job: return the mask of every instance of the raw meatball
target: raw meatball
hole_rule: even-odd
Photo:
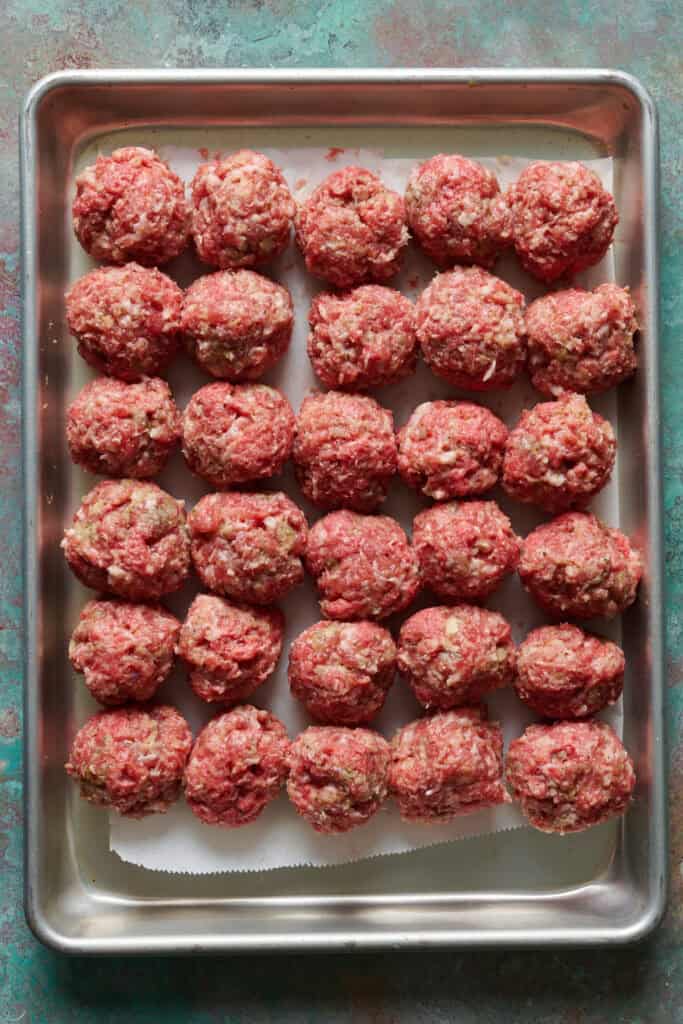
[[[544,609],[555,616],[585,619],[597,616],[614,617],[633,603],[642,573],[642,558],[624,534],[600,522],[594,515],[575,512],[564,514],[534,530],[523,542],[518,571],[524,586]]]
[[[226,382],[218,382],[203,387],[193,395],[184,413],[182,423],[183,453],[191,470],[217,488],[227,488],[249,481],[262,479],[279,473],[290,454],[294,436],[295,418],[289,402],[279,390],[263,385],[232,385]]]
[[[595,714],[617,701],[622,692],[625,664],[624,654],[616,644],[585,632],[574,625],[564,624],[556,626],[545,626],[532,631],[517,650],[517,672],[514,686],[519,697],[541,717],[556,719],[576,719]]]
[[[165,813],[180,794],[184,768],[192,745],[192,735],[184,718],[172,706],[142,707],[129,706],[99,712],[89,719],[76,735],[65,767],[68,774],[80,783],[80,795],[92,804],[110,808],[127,817],[140,818],[152,813]]]
[[[237,827],[249,824],[259,817],[266,806],[278,796],[288,773],[289,740],[283,724],[270,712],[248,705],[242,705],[211,720],[197,737],[185,771],[185,795],[190,809],[205,824],[226,827]]]
[[[283,492],[268,493],[225,493],[205,495],[191,512],[188,521],[192,543],[192,558],[197,575],[208,589],[236,600],[260,605],[273,603],[303,581],[304,573],[301,558],[306,548],[307,526],[303,513]]]
[[[479,495],[489,490],[496,485],[502,465],[505,443],[509,434],[503,422],[486,408],[472,403],[439,400],[420,404],[398,434],[398,469],[405,482],[420,493],[438,500]]]
[[[190,566],[190,548],[183,501],[177,500],[154,484],[132,480],[103,481],[93,488],[84,498],[74,517],[72,526],[66,530],[62,544],[68,564],[82,583],[92,589],[139,601],[153,600],[180,588],[188,575]]]
[[[486,721],[486,709],[482,706],[438,713],[412,722],[398,731],[392,740],[389,783],[403,820],[428,824],[448,823],[459,815],[510,802],[502,782],[503,760],[503,737],[498,724]]]
[[[296,207],[280,169],[265,155],[248,150],[241,150],[225,158],[214,160],[199,166],[192,181],[192,232],[199,257],[203,262],[225,269],[254,268],[275,259],[287,246]]]
[[[156,476],[164,467],[180,436],[180,416],[167,383],[159,378],[146,378],[138,383],[127,383],[103,376],[87,384],[67,409],[66,426],[67,440],[72,460],[90,472],[109,476],[141,479]]]
[[[544,832],[564,834],[581,831],[624,813],[628,806],[635,783],[635,774],[632,761],[616,734],[606,723],[595,721],[580,722],[561,722],[545,725],[530,725],[522,736],[510,745],[506,761],[506,776],[514,798],[520,803],[522,812],[532,826]]]
[[[189,218],[183,182],[154,151],[139,147],[126,147],[114,151],[109,157],[99,156],[94,165],[89,166],[76,178],[76,194],[72,208],[74,229],[81,246],[95,259],[109,263],[121,264],[133,260],[147,266],[167,263],[186,248],[189,231]]]
[[[131,263],[121,267],[103,267],[92,271],[79,279],[65,295],[68,329],[77,339],[79,353],[96,371],[128,381],[137,381],[147,375],[154,376],[164,371],[178,351],[180,322],[183,294],[177,284],[159,271]]]
[[[478,162],[459,155],[441,155],[431,158],[414,169],[409,179],[405,199],[409,227],[423,250],[441,267],[451,266],[455,263],[477,264],[489,269],[511,241],[510,212],[495,175]]]
[[[414,371],[416,364],[415,310],[413,304],[398,291],[377,285],[365,285],[341,294],[322,292],[313,299],[309,313],[310,332],[307,345],[308,353],[317,375],[326,387],[352,391],[362,391],[393,383]]]
[[[419,573],[417,560],[405,534],[397,522],[386,516],[365,516],[347,510],[330,513],[318,521],[310,531],[306,553],[306,565],[318,588],[321,608],[325,617],[340,620],[383,619],[408,607],[419,590]]]
[[[159,605],[133,604],[117,600],[91,600],[83,609],[69,645],[69,657],[74,670],[85,675],[85,682],[92,696],[103,705],[117,705],[132,701],[145,701],[151,699],[171,671],[180,624],[175,617]]]
[[[508,193],[508,201],[511,207],[513,240],[517,254],[526,270],[542,281],[551,282],[565,275],[575,274],[599,262],[609,247],[619,218],[612,196],[603,187],[597,174],[579,162],[535,162],[526,167]]]
[[[389,760],[389,746],[382,736],[370,729],[356,728],[311,726],[307,729],[291,744],[290,771],[287,783],[287,793],[297,812],[318,832],[328,834],[344,833],[368,821],[378,810],[386,798]]]
[[[506,443],[502,479],[503,488],[518,501],[536,504],[548,512],[555,513],[574,507],[583,508],[608,483],[616,456],[616,440],[610,422],[591,410],[583,395],[565,394],[556,400],[536,405],[533,409],[523,412],[518,424],[510,433]]]
[[[417,335],[425,360],[435,374],[443,378],[456,388],[478,392],[510,387],[524,365],[526,357],[526,343],[524,319],[524,296],[504,281],[477,267],[455,269],[436,276],[419,298],[416,309]]]
[[[223,271],[198,278],[186,291],[182,310],[181,325],[190,353],[203,370],[213,376],[235,382],[256,380],[279,361],[289,347],[294,319],[292,299],[286,288],[259,274],[246,270],[233,272]]]
[[[372,622],[337,622],[321,621],[299,635],[290,650],[289,681],[292,694],[302,702],[313,717],[322,723],[353,726],[370,722],[383,707],[387,693],[393,682],[396,664],[396,648],[389,631]]]
[[[470,501],[439,504],[418,514],[413,523],[413,546],[419,562],[422,582],[442,598],[449,600],[481,600],[493,593],[505,578],[516,569],[519,557],[520,543],[512,528],[510,520],[493,501]]]
[[[592,291],[572,289],[551,293],[536,300],[527,308],[526,319],[528,339],[529,369],[533,385],[544,394],[553,397],[565,391],[584,393],[601,392],[616,386],[636,372],[637,360],[634,349],[634,336],[638,328],[636,310],[628,289],[606,282]]]
[[[218,596],[199,594],[191,605],[180,634],[178,652],[189,669],[191,688],[203,701],[232,703],[247,697],[273,673],[281,652],[284,628],[284,618],[278,609],[237,606]]]
[[[427,607],[405,621],[400,631],[398,651],[398,666],[420,703],[429,708],[447,709],[480,702],[485,695],[510,683],[514,674],[515,652],[509,623],[498,613],[470,605]]]
[[[308,272],[341,288],[352,287],[365,281],[385,282],[399,271],[408,237],[403,197],[386,187],[375,173],[357,166],[348,166],[328,176],[299,208],[297,219],[297,240],[303,254]]]
[[[385,500],[389,483],[397,469],[397,452],[392,413],[382,407],[373,398],[334,392],[314,394],[304,399],[298,416],[292,455],[297,479],[305,497],[321,508],[347,507],[363,512],[373,511]]]

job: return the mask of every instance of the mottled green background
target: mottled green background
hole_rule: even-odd
[[[0,472],[0,1024],[15,1022],[216,1022],[220,1021],[449,1022],[562,1024],[683,1022],[683,839],[681,713],[683,709],[683,563],[683,424],[680,414],[683,356],[680,351],[682,254],[683,9],[680,3],[658,2],[463,2],[404,0],[245,0],[229,4],[211,0],[91,0],[3,0],[0,8]],[[20,598],[19,359],[17,111],[27,87],[47,72],[63,68],[131,66],[459,66],[466,65],[617,66],[642,78],[660,106],[662,136],[662,300],[668,614],[668,715],[671,776],[671,895],[666,921],[655,937],[639,947],[611,952],[448,954],[178,960],[140,959],[67,959],[43,950],[26,930],[21,908]]]

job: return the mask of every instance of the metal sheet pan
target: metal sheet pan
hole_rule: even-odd
[[[624,943],[641,937],[654,927],[663,911],[666,879],[666,829],[662,710],[662,601],[657,312],[657,124],[653,103],[638,81],[620,72],[597,70],[408,69],[391,71],[125,71],[65,72],[45,78],[27,96],[21,123],[23,208],[26,689],[26,913],[39,939],[62,951],[91,953],[401,948],[514,945]],[[637,537],[645,555],[646,573],[639,599],[623,620],[627,668],[624,739],[634,757],[639,779],[634,805],[624,820],[564,840],[523,830],[330,869],[298,869],[240,875],[197,877],[155,874],[123,863],[108,852],[105,817],[75,801],[62,768],[78,707],[64,652],[68,582],[58,545],[66,514],[69,469],[63,439],[67,338],[63,310],[69,246],[68,200],[72,169],[82,149],[99,135],[133,127],[155,130],[207,128],[224,132],[225,145],[266,145],[266,139],[340,140],[334,145],[387,145],[400,155],[403,141],[421,136],[434,151],[505,152],[569,159],[608,155],[615,161],[615,196],[621,213],[616,250],[618,279],[635,293],[642,315],[639,374],[619,391],[617,430],[620,446],[620,526]]]

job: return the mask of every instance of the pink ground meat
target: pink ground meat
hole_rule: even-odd
[[[289,402],[278,389],[259,384],[233,385],[226,382],[217,382],[203,387],[193,395],[183,415],[182,424],[183,453],[191,470],[216,488],[227,488],[247,482],[266,478],[279,473],[290,454],[294,436],[295,418]]]
[[[260,816],[266,806],[278,796],[287,776],[290,743],[283,724],[270,712],[248,705],[242,705],[213,718],[198,735],[185,770],[185,795],[191,811],[205,824],[232,828],[250,824]]]
[[[75,282],[65,296],[67,321],[70,332],[77,340],[79,353],[96,371],[128,381],[137,381],[144,377],[157,375],[165,370],[178,350],[180,322],[183,294],[178,285],[159,271],[130,263],[120,267],[103,267],[90,272]]]
[[[186,722],[175,708],[168,706],[146,707],[127,706],[97,713],[82,726],[75,738],[65,767],[68,774],[79,783],[81,796],[92,804],[110,808],[127,817],[140,818],[152,813],[164,813],[180,795],[184,768],[192,745],[192,735]]]
[[[299,208],[297,216],[297,240],[309,272],[339,288],[347,288],[369,281],[383,283],[398,272],[409,236],[405,220],[404,202],[401,196],[387,188],[375,173],[357,166],[348,166],[328,176]]]
[[[509,748],[506,763],[506,777],[514,798],[531,825],[544,832],[564,834],[581,831],[624,813],[629,804],[635,783],[635,774],[632,761],[616,734],[606,723],[595,721],[580,722],[559,722],[547,725],[531,725]]]
[[[392,413],[367,396],[352,395],[334,391],[309,395],[304,400],[298,414],[292,456],[298,482],[306,498],[323,509],[346,507],[363,512],[373,511],[385,500],[389,484],[397,469],[397,452]]]

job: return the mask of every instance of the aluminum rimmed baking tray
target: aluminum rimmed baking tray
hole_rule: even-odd
[[[30,925],[43,943],[68,952],[316,950],[555,944],[621,943],[640,938],[655,926],[664,907],[666,874],[666,830],[662,711],[662,601],[657,312],[657,125],[653,103],[638,81],[620,72],[601,70],[406,69],[387,71],[107,71],[59,73],[40,81],[27,97],[22,118],[26,678],[26,911]],[[387,146],[401,156],[448,150],[477,155],[524,152],[540,158],[613,157],[618,208],[617,278],[635,293],[641,313],[640,370],[633,382],[619,390],[616,425],[620,445],[619,526],[638,538],[647,567],[639,599],[625,617],[623,635],[628,671],[624,705],[624,739],[635,759],[639,780],[634,805],[623,821],[560,840],[524,829],[338,867],[199,877],[152,873],[120,861],[108,851],[106,825],[97,815],[74,815],[69,783],[62,769],[75,721],[73,689],[64,651],[67,578],[58,544],[65,519],[67,460],[63,439],[66,328],[63,310],[69,247],[68,203],[77,156],[100,135],[138,128],[153,131],[208,129],[220,133],[224,148],[303,138],[310,145]]]

